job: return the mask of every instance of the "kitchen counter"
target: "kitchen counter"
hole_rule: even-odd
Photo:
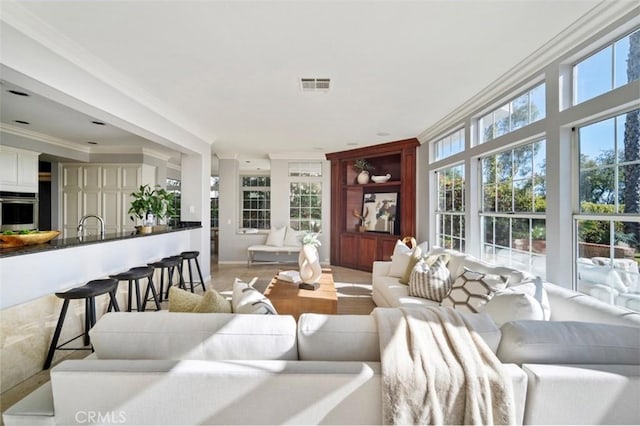
[[[140,238],[144,238],[169,233],[201,228],[200,222],[187,222],[174,227],[170,227],[164,230],[155,231],[149,234],[138,234],[135,230],[123,232],[108,233],[103,236],[97,235],[87,235],[82,238],[77,237],[69,238],[56,238],[46,243],[33,245],[0,249],[0,258],[30,254],[39,253],[52,250],[56,250],[87,245],[103,243],[113,241]]]
[[[0,249],[0,310],[41,298],[63,290],[82,285],[91,280],[103,278],[125,271],[132,267],[145,266],[164,257],[175,255],[185,251],[197,250],[202,252],[203,231],[208,235],[208,229],[204,229],[199,222],[190,222],[177,227],[149,234],[121,233],[110,233],[103,236],[88,236],[82,239],[75,238],[55,239],[48,243],[18,248]],[[206,262],[207,252],[201,262]],[[205,275],[205,280],[211,278]]]

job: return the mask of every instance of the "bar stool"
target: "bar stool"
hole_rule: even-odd
[[[132,287],[135,282],[136,308],[138,312],[145,311],[147,300],[153,300],[156,306],[158,312],[161,308],[159,303],[158,296],[153,281],[154,268],[147,266],[137,267],[132,268],[127,271],[111,276],[119,281],[128,281],[128,305],[127,309],[130,313],[132,310]],[[140,287],[139,280],[147,277],[147,288],[143,299],[140,298]],[[148,296],[151,291],[152,297]]]
[[[179,285],[181,289],[185,287],[184,279],[180,265],[182,262],[182,257],[178,255],[175,256],[167,257],[155,262],[147,264],[152,267],[160,270],[160,284],[159,301],[163,302],[165,269],[167,272],[167,280],[168,278],[166,293],[164,298],[168,299],[169,295],[169,289],[173,284],[174,271],[175,273],[176,269],[179,276],[180,281]]]
[[[199,282],[202,286],[204,292],[206,290],[204,282],[198,260],[199,251],[183,251],[180,255],[187,263],[189,271],[190,287],[191,292],[194,293],[194,284],[192,271],[191,260],[195,260],[195,264],[197,268],[198,273],[200,280]],[[184,262],[183,263],[180,268],[182,270]],[[195,283],[198,284],[197,280]]]
[[[118,280],[111,278],[103,279],[93,280],[82,286],[71,289],[65,292],[59,292],[54,295],[64,300],[60,314],[43,369],[45,370],[50,367],[56,350],[90,350],[87,348],[64,348],[62,347],[79,338],[84,336],[84,346],[90,345],[89,330],[96,324],[95,297],[104,294],[109,294],[109,303],[107,312],[120,310],[116,298],[116,292]],[[58,342],[69,305],[69,301],[73,299],[84,299],[85,303],[85,327],[83,333],[59,345]]]

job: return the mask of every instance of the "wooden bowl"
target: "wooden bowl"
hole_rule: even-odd
[[[27,234],[22,234],[8,235],[0,234],[0,248],[8,248],[45,243],[55,238],[60,235],[60,231],[54,230],[52,231],[39,231],[35,233]]]

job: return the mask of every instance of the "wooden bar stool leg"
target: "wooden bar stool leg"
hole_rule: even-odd
[[[139,312],[144,310],[144,305],[142,304],[140,296],[139,279],[136,278],[135,281],[135,287],[137,310]]]
[[[132,310],[132,295],[133,287],[132,289],[133,281],[134,280],[129,279],[128,282],[128,309],[127,309],[130,313]]]
[[[190,289],[192,293],[194,293],[193,276],[192,272],[192,268],[190,259],[188,259],[187,262],[189,271],[190,285]]]
[[[51,365],[56,348],[61,332],[64,321],[68,308],[69,304],[69,300],[65,298],[62,308],[51,343],[45,363],[43,368],[44,370],[48,369]]]
[[[89,344],[89,338],[88,331],[91,327],[91,306],[87,299],[84,300],[85,306],[84,336],[83,339],[84,346],[90,345]]]
[[[116,297],[116,291],[115,289],[108,293],[110,298],[108,310],[107,312],[109,312],[113,309],[116,313],[120,311],[118,303]]]
[[[198,273],[200,280],[201,285],[203,289],[203,292],[206,291],[206,290],[203,278],[199,264],[198,260],[199,259],[195,258],[195,261]]]

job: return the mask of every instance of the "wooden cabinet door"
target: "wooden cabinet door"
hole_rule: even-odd
[[[358,268],[371,271],[373,263],[377,257],[377,248],[378,244],[377,237],[372,235],[368,235],[365,233],[359,236],[359,242],[357,250],[358,262]]]
[[[342,234],[340,237],[340,255],[341,253],[340,263],[342,266],[351,267],[357,267],[358,263],[358,240],[357,235],[353,234]]]

